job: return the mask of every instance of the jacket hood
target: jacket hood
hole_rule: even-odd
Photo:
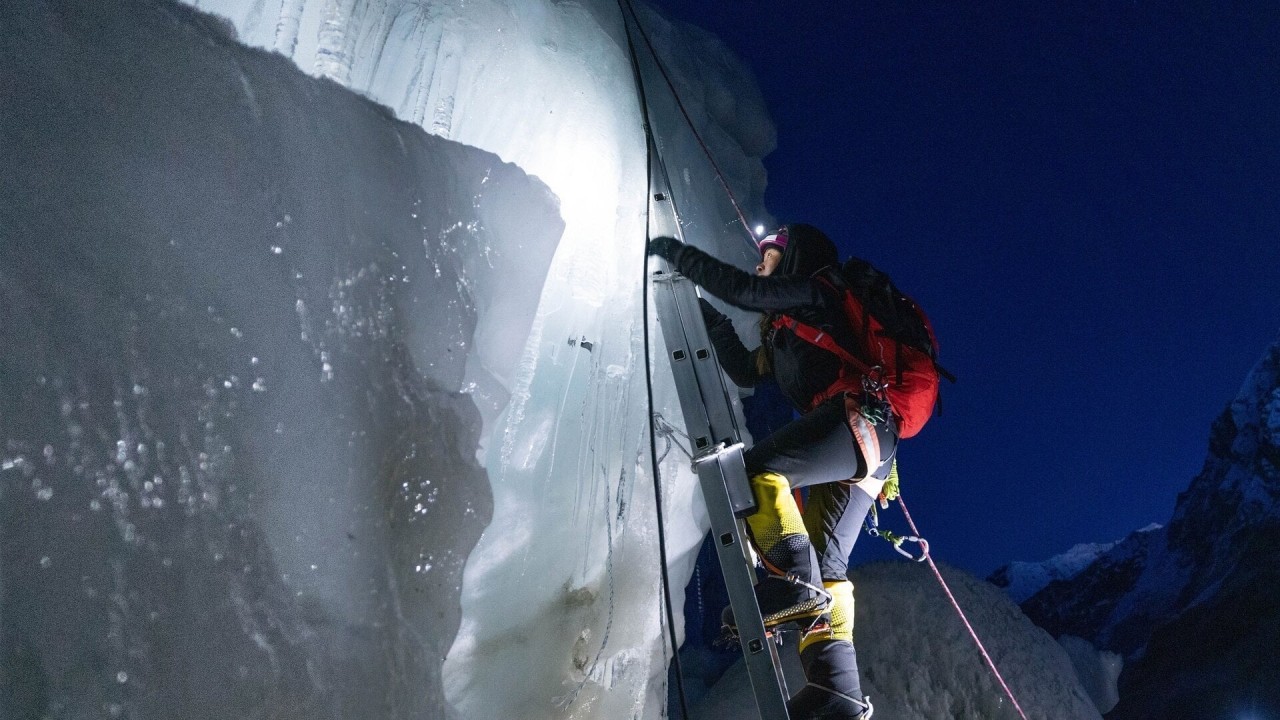
[[[806,224],[786,224],[788,241],[778,268],[778,274],[792,274],[808,276],[827,266],[836,266],[838,262],[838,253],[832,241],[819,228]]]

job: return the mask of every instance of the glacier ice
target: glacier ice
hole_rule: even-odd
[[[483,423],[474,395],[461,392],[480,367],[512,374],[563,225],[548,188],[494,155],[428,135],[336,85],[302,75],[284,58],[231,45],[218,22],[168,3],[30,3],[0,9],[6,101],[0,105],[0,229],[0,468],[0,699],[6,717],[443,717],[446,710],[440,666],[459,626],[463,564],[493,515],[490,484],[475,456]]]
[[[268,18],[264,3],[210,5],[231,24],[158,1],[79,4],[53,1],[4,8],[4,56],[17,102],[4,104],[6,166],[4,219],[3,560],[6,664],[40,689],[29,702],[69,715],[353,716],[355,708],[388,717],[491,717],[656,717],[662,711],[666,662],[661,624],[640,325],[645,203],[644,144],[616,8],[604,3],[284,3]],[[703,65],[674,67],[686,87],[748,86],[692,111],[710,132],[743,197],[758,204],[772,130],[746,77],[730,63]],[[677,579],[686,576],[702,531],[691,477],[672,456],[666,478]],[[710,247],[734,235],[722,200],[681,202],[692,239]],[[687,133],[664,132],[676,176],[706,188],[713,184]],[[494,156],[433,138],[342,89],[342,83],[440,136],[492,151],[538,177],[554,194]],[[323,80],[305,79],[280,56],[247,50],[232,38],[280,51]],[[681,32],[643,9],[659,42]]]

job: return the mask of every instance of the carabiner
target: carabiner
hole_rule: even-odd
[[[899,536],[893,544],[895,551],[907,558],[917,562],[922,562],[928,559],[929,555],[929,544],[927,540],[914,535],[912,536]],[[901,546],[904,541],[909,541],[917,543],[921,546],[921,555],[918,557],[913,556],[909,551],[903,549]]]

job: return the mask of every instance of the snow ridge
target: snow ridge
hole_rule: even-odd
[[[1085,543],[1077,544],[1067,551],[1042,562],[1015,561],[995,571],[988,580],[1005,591],[1016,603],[1021,603],[1054,581],[1070,579],[1075,576],[1099,557],[1116,545],[1118,541],[1110,543]]]

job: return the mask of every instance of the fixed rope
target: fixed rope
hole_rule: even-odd
[[[670,90],[681,113],[698,143],[708,159],[738,218],[749,238],[756,237],[725,177],[707,144],[699,133],[657,52],[629,0],[619,0],[620,4],[625,4],[626,9],[630,14],[653,59],[654,63]]]
[[[924,557],[979,650],[987,665],[993,673],[1022,720],[1028,720],[1026,715],[1004,679],[978,635],[962,609],[931,556],[926,553]],[[920,537],[920,532],[916,526],[900,493],[897,500],[914,535]]]
[[[689,720],[688,704],[683,679],[668,572],[663,501],[655,428],[652,421],[648,423],[649,431],[650,458],[652,462],[661,586],[667,633],[675,675],[682,720]],[[627,13],[623,6],[624,0],[618,0],[625,31],[647,145],[646,162],[646,176],[652,183],[653,150],[655,146],[642,75]],[[641,272],[644,354],[647,401],[651,413],[654,406],[653,394],[649,306],[648,253],[642,255]],[[646,196],[646,232],[651,223],[651,204]]]

